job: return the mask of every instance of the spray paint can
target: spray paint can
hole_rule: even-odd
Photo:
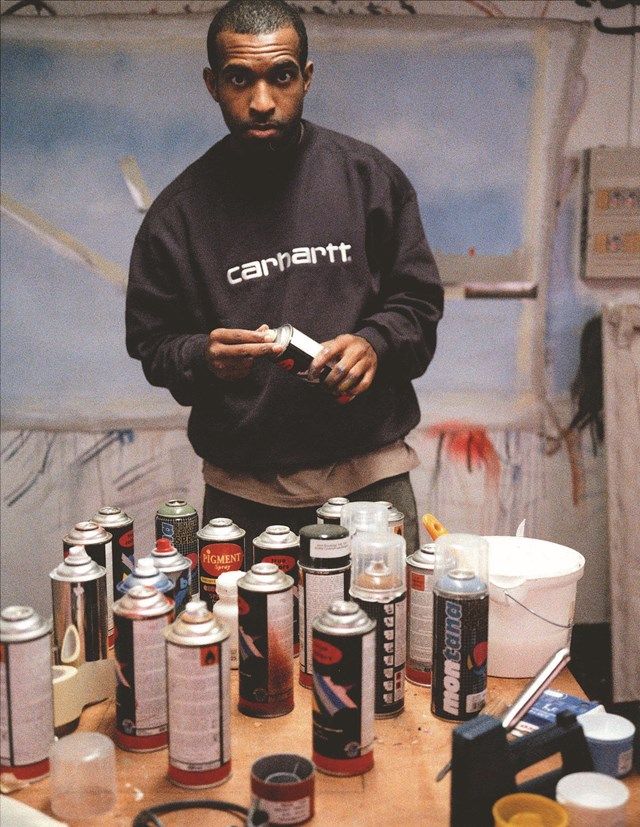
[[[353,601],[336,600],[313,623],[313,761],[321,771],[334,775],[346,776],[362,774],[373,767],[376,623]]]
[[[356,602],[377,622],[376,645],[375,715],[379,718],[393,717],[401,713],[404,707],[404,689],[406,646],[406,582],[405,541],[400,535],[392,533],[387,529],[386,533],[358,532],[352,537],[352,577],[350,593]]]
[[[217,786],[229,778],[231,770],[230,735],[230,655],[229,632],[225,624],[219,621],[201,599],[188,602],[184,611],[164,632],[166,643],[169,740],[169,762],[168,777],[177,786],[193,789]],[[205,714],[194,716],[194,701]]]
[[[157,569],[153,557],[150,556],[139,559],[132,573],[117,585],[117,590],[121,598],[135,586],[152,586],[165,595],[173,600],[174,596],[174,583],[167,575]]]
[[[239,669],[238,628],[238,593],[237,582],[247,573],[243,571],[228,571],[220,574],[217,580],[216,587],[218,598],[212,609],[213,613],[226,624],[230,632],[230,659],[231,669]]]
[[[176,618],[185,607],[190,598],[190,561],[179,553],[169,540],[165,538],[157,539],[154,548],[151,553],[151,557],[157,570],[166,575],[173,584],[173,597],[175,605],[174,611]]]
[[[200,594],[207,604],[208,608],[212,609],[214,604],[217,600],[216,583],[218,576],[222,573],[227,571],[242,570],[245,559],[245,530],[237,526],[230,518],[222,517],[217,517],[212,519],[197,532],[199,544]]]
[[[9,606],[0,612],[0,774],[10,774],[22,781],[35,781],[49,774],[49,752],[54,739],[53,693],[52,688],[50,624],[42,620],[30,606]]]
[[[101,507],[93,517],[92,520],[103,527],[107,531],[112,534],[112,542],[114,577],[114,583],[126,577],[133,569],[135,564],[134,553],[134,535],[133,520],[121,508],[109,505]]]
[[[340,525],[340,519],[343,506],[349,502],[348,498],[342,497],[331,497],[323,505],[316,510],[317,519],[317,523],[322,524],[331,524]]]
[[[308,378],[309,368],[314,359],[322,351],[322,345],[301,332],[290,324],[285,324],[270,331],[272,335],[274,344],[280,345],[284,348],[282,352],[273,357],[277,365],[308,382],[313,381]],[[327,365],[322,370],[314,383],[323,382],[330,372],[331,367]]]
[[[266,562],[276,564],[281,571],[293,578],[293,647],[294,656],[298,656],[300,647],[299,638],[299,572],[297,564],[299,557],[299,537],[286,526],[282,525],[273,525],[268,527],[257,537],[253,541],[253,555],[254,563]]]
[[[54,650],[56,664],[79,667],[84,663],[107,659],[108,650],[106,570],[90,558],[82,546],[70,547],[68,555],[50,574],[52,591]]]
[[[113,647],[114,624],[112,610],[113,601],[119,596],[115,588],[118,581],[113,578],[113,552],[112,535],[94,521],[83,521],[76,524],[74,528],[63,538],[63,552],[65,559],[71,547],[76,546],[83,546],[89,557],[106,570],[108,625],[108,647]]]
[[[378,501],[382,504],[385,505],[388,510],[389,527],[393,532],[404,536],[404,514],[389,501]]]
[[[447,720],[460,721],[470,719],[483,708],[486,699],[488,622],[489,603],[488,594],[488,566],[489,548],[486,539],[474,535],[448,534],[440,537],[435,541],[434,596],[433,622],[434,629],[432,691],[431,710],[434,715]]]
[[[434,568],[434,543],[426,543],[417,551],[407,557],[407,655],[406,678],[412,683],[423,686],[431,686],[432,674],[433,630],[433,590]]]
[[[350,577],[350,540],[348,530],[340,525],[315,524],[303,527],[300,532],[299,590],[300,648],[300,662],[299,681],[302,686],[309,688],[313,686],[312,655],[312,624],[315,618],[326,610],[334,600],[348,600]]]
[[[196,509],[184,500],[174,499],[166,502],[157,510],[155,519],[156,539],[165,538],[169,539],[180,554],[184,556],[190,561],[191,571],[190,591],[192,596],[197,596],[199,592],[198,537],[199,519]]]
[[[254,565],[246,575],[238,581],[239,637],[240,662],[239,675],[239,711],[253,717],[276,717],[289,713],[294,707],[293,688],[293,601],[292,597],[293,579],[284,573],[273,563],[262,562]]]
[[[115,742],[123,749],[135,752],[147,752],[161,749],[167,745],[166,667],[163,632],[173,619],[173,601],[152,586],[134,586],[113,605],[116,632],[115,651],[117,680],[116,695],[116,721]]]

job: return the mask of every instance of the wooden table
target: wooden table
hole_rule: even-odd
[[[351,825],[355,827],[449,825],[449,777],[436,785],[436,772],[449,760],[452,724],[433,718],[429,710],[430,691],[406,683],[406,709],[398,718],[376,721],[375,764],[373,770],[363,776],[342,779],[316,773],[316,815],[310,825]],[[135,754],[117,750],[118,801],[116,810],[108,815],[80,823],[87,825],[130,825],[133,818],[144,807],[175,800],[217,798],[247,806],[250,799],[249,776],[251,764],[261,756],[281,752],[295,752],[307,757],[311,756],[311,692],[295,684],[295,710],[281,718],[258,720],[241,715],[237,710],[237,672],[232,672],[232,777],[223,786],[198,792],[182,790],[166,780],[167,750],[145,754]],[[229,825],[235,820],[227,814],[195,810],[161,816],[165,825]],[[84,710],[80,730],[95,730],[113,736],[114,703],[106,701]],[[510,703],[529,681],[489,678],[489,703]],[[50,815],[49,781],[46,779],[14,794],[20,800]],[[625,780],[633,794],[629,810],[629,825],[640,823],[640,776],[636,773]],[[583,692],[566,669],[553,683],[554,688],[584,697]]]

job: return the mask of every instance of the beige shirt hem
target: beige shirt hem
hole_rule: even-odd
[[[366,454],[318,468],[305,469],[287,474],[262,475],[258,477],[242,473],[229,471],[212,465],[205,460],[203,464],[203,475],[206,483],[224,492],[252,501],[275,507],[298,508],[320,505],[332,496],[346,496],[380,480],[408,472],[420,465],[416,452],[401,439]]]

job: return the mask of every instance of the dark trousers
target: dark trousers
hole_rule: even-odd
[[[230,517],[235,523],[246,531],[246,543],[247,555],[250,559],[252,552],[252,540],[270,525],[286,525],[297,534],[302,526],[317,523],[316,509],[324,503],[319,503],[315,506],[300,508],[275,507],[254,502],[221,491],[206,484],[203,511],[203,526],[213,517]],[[405,515],[404,535],[408,554],[412,553],[419,547],[419,537],[415,498],[408,472],[376,482],[348,495],[350,501],[389,501]]]

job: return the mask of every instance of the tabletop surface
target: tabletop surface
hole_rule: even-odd
[[[449,821],[449,775],[440,783],[435,782],[435,774],[450,758],[452,724],[433,717],[430,712],[430,690],[407,683],[405,710],[399,717],[375,722],[374,768],[362,777],[338,778],[316,772],[315,816],[311,825],[404,825],[447,825]],[[167,749],[142,755],[117,750],[118,798],[116,809],[108,815],[80,822],[84,825],[130,825],[134,816],[145,807],[176,800],[217,798],[247,806],[250,799],[249,778],[251,765],[258,757],[281,752],[292,752],[311,757],[311,691],[295,684],[295,710],[286,716],[270,719],[248,718],[237,711],[237,672],[233,672],[231,686],[232,777],[219,787],[195,792],[178,788],[167,780]],[[106,701],[84,709],[79,729],[99,731],[113,737],[114,702]],[[195,810],[161,816],[164,825],[226,825],[238,822],[227,814]],[[488,712],[510,704],[529,680],[489,678]],[[45,779],[13,794],[20,800],[50,815],[49,780]],[[636,773],[624,780],[630,789],[629,824],[640,823],[640,776]],[[553,683],[553,688],[583,697],[584,693],[566,669]]]

